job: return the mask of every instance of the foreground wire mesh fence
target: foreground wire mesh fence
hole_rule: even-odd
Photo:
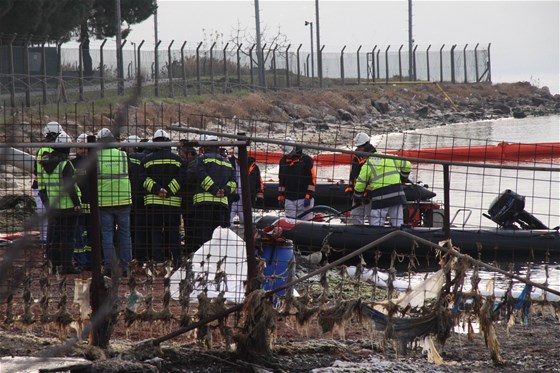
[[[392,336],[406,343],[433,333],[445,339],[461,317],[470,322],[477,312],[494,304],[491,297],[502,297],[503,315],[509,317],[530,306],[520,294],[526,282],[541,291],[532,295],[551,316],[558,303],[558,289],[544,294],[558,275],[547,266],[560,260],[558,229],[552,230],[560,220],[558,146],[544,143],[526,150],[519,144],[505,144],[490,140],[408,132],[396,134],[376,133],[364,127],[339,124],[281,123],[206,117],[179,112],[172,116],[155,111],[152,118],[145,109],[114,120],[117,115],[95,117],[91,112],[62,117],[61,126],[72,140],[40,142],[45,122],[7,124],[1,149],[3,175],[0,185],[1,248],[0,295],[3,327],[59,336],[62,341],[70,334],[82,337],[82,330],[92,324],[98,334],[137,341],[196,325],[197,334],[181,334],[180,341],[227,349],[236,343],[241,352],[252,351],[250,334],[259,328],[283,338],[296,335],[321,338],[323,333],[370,336],[371,327],[387,332],[387,324],[397,325]],[[408,157],[413,164],[404,213],[405,226],[372,227],[350,223],[353,204],[345,193],[352,156],[352,138],[359,131],[367,131],[376,147],[389,156]],[[296,208],[296,215],[307,214],[312,207],[312,220],[287,219],[279,209],[279,163],[287,147],[298,147],[314,161],[316,179],[313,205]],[[485,217],[494,201],[507,188],[524,196],[524,220],[506,222]],[[205,158],[231,175],[210,195],[209,169],[200,174]],[[31,186],[36,179],[51,196],[46,212],[40,212]],[[222,194],[218,193],[240,179],[227,159],[230,154],[248,162],[235,163],[235,169],[247,171],[247,183]],[[388,302],[412,288],[396,309],[410,317],[404,322],[394,312],[378,314],[375,305],[391,309]],[[459,250],[482,262],[465,257],[442,256],[451,246],[436,250],[437,242],[449,238]],[[42,148],[58,149],[56,158],[41,157],[40,170],[34,174],[38,158],[32,157]],[[88,293],[109,293],[103,304],[92,304],[95,314],[91,315]],[[217,213],[209,207],[197,211],[196,202],[222,203],[222,196],[230,197]],[[270,299],[257,292],[246,298],[247,289],[274,290],[289,284]],[[82,199],[88,189],[90,201],[81,200],[81,212],[71,200],[77,183]],[[89,320],[109,318],[103,333]],[[103,194],[105,179],[114,180],[110,195]],[[250,197],[241,211],[234,196]],[[114,138],[104,143],[103,128],[110,129]],[[541,275],[532,283],[533,269],[540,263]],[[189,167],[189,157],[198,152],[196,168]],[[506,277],[479,274],[482,267]],[[71,158],[74,177],[63,172]],[[278,316],[287,317],[287,325],[275,324]],[[469,297],[477,302],[473,311],[465,300]],[[252,352],[268,354],[264,344]],[[371,245],[362,255],[346,256]],[[522,299],[520,308],[512,306],[513,298]],[[257,166],[261,177],[248,178]],[[87,134],[85,141],[75,142],[81,133]],[[115,204],[126,188],[125,201]],[[428,280],[422,272],[427,269],[433,272]],[[85,163],[74,162],[81,153]],[[449,150],[446,160],[436,159]],[[371,320],[364,328],[359,320]],[[491,356],[500,361],[499,350]],[[197,325],[193,321],[215,320]]]

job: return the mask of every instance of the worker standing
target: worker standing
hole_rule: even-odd
[[[301,146],[295,144],[291,138],[286,138],[286,141],[292,144],[284,145],[283,150],[284,154],[279,163],[279,178],[278,197],[279,207],[285,209],[286,218],[295,218],[303,212],[313,207],[316,183],[316,172],[314,167],[314,163],[311,157],[303,153]],[[302,220],[311,220],[313,214],[309,213],[299,218]]]
[[[54,150],[49,146],[44,146],[38,149],[35,159],[34,170],[34,175],[35,177],[32,183],[32,189],[36,204],[36,210],[38,214],[45,214],[46,209],[42,201],[47,198],[45,188],[42,182],[43,170],[41,163],[42,158]],[[57,122],[53,121],[48,123],[45,126],[42,131],[44,142],[54,142],[60,133],[64,132],[62,126]],[[48,218],[44,215],[39,224],[40,239],[42,243],[47,243]]]
[[[50,212],[47,254],[53,266],[59,274],[79,274],[81,270],[73,266],[74,238],[77,222],[77,218],[81,211],[80,191],[76,184],[74,177],[74,167],[68,159],[70,148],[64,147],[54,147],[53,151],[44,155],[41,162],[43,170],[42,181],[47,198],[42,201]],[[71,136],[63,132],[56,137],[55,144],[67,144],[72,142]]]
[[[352,157],[352,162],[348,185],[345,191],[352,199],[354,192],[354,187],[362,166],[367,160],[369,156],[354,154]],[[371,204],[367,203],[358,205],[351,210],[351,222],[354,224],[361,225],[365,223],[365,218],[370,216],[371,210]],[[370,143],[370,136],[363,132],[356,134],[353,142],[354,142],[355,151],[372,153],[372,154],[376,152],[376,148]],[[368,190],[367,187],[362,198],[367,199]]]
[[[182,179],[184,180],[181,211],[183,220],[185,243],[188,255],[190,247],[189,243],[193,241],[195,231],[193,197],[196,189],[197,181],[196,172],[197,174],[197,160],[198,154],[195,148],[189,145],[183,145],[178,148],[179,155],[183,161],[184,165],[182,169],[183,174]]]
[[[238,151],[238,147],[233,147],[232,154],[229,159],[235,171],[237,187],[230,200],[230,222],[233,223],[235,217],[238,216],[239,224],[244,224],[242,195],[241,186],[241,178]],[[252,157],[248,157],[248,176],[251,200],[251,207],[260,207],[264,206],[264,184],[261,176],[260,169],[256,162],[256,159]]]
[[[170,136],[164,129],[158,129],[153,136],[152,142],[162,145],[158,148],[154,148],[152,153],[148,154],[141,162],[145,173],[145,179],[143,185],[146,192],[144,198],[148,219],[148,226],[151,233],[152,259],[158,263],[172,258],[174,266],[178,267],[181,262],[180,225],[183,181],[182,176],[183,160],[172,151],[169,144],[171,140]]]
[[[75,177],[76,183],[81,193],[81,213],[78,218],[74,242],[74,258],[78,266],[82,269],[87,270],[91,270],[91,247],[89,231],[90,219],[90,197],[89,186],[87,178],[88,157],[89,149],[87,148],[78,146],[76,149],[76,155],[71,161],[75,171]],[[88,133],[81,133],[75,141],[79,144],[87,143]]]
[[[376,156],[379,152],[376,151],[373,155],[369,157],[361,169],[354,188],[354,204],[371,204],[370,225],[375,226],[384,226],[386,218],[389,217],[391,226],[396,227],[400,227],[404,221],[404,217],[403,206],[406,202],[406,197],[402,185],[402,180],[407,180],[411,170],[411,163],[405,160],[381,158]],[[364,196],[367,189],[368,195]]]
[[[151,258],[151,240],[149,232],[147,219],[148,215],[144,203],[144,199],[146,192],[143,185],[145,180],[145,170],[141,162],[147,154],[140,146],[141,140],[139,136],[135,135],[130,135],[122,142],[138,145],[123,147],[128,156],[129,178],[131,185],[131,195],[132,199],[131,212],[131,230],[132,252],[132,257],[140,262],[145,262]]]
[[[203,244],[212,238],[212,235],[216,227],[221,226],[225,228],[230,226],[229,205],[228,197],[235,192],[236,188],[235,172],[231,163],[226,156],[223,155],[218,146],[206,145],[201,148],[201,154],[197,160],[197,188],[193,197],[193,202],[195,217],[195,236],[189,246],[191,251],[195,251]],[[202,138],[206,142],[218,141],[217,136],[209,135]]]
[[[129,179],[128,160],[127,153],[114,147],[108,147],[98,150],[97,171],[98,202],[101,224],[102,243],[104,258],[104,274],[108,276],[120,276],[117,271],[119,267],[123,277],[127,276],[132,253],[130,228],[131,194],[131,187]],[[114,136],[108,128],[102,128],[97,135],[97,141],[104,143],[117,142]],[[113,245],[114,230],[117,226],[117,249]]]

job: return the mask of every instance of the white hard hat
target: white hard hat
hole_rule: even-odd
[[[170,141],[170,136],[168,132],[162,129],[159,129],[154,133],[153,137],[153,141]]]
[[[357,134],[354,139],[354,145],[355,147],[362,146],[370,142],[370,136],[363,132],[361,132]]]
[[[294,152],[295,152],[295,144],[291,145],[290,144],[287,144],[283,145],[283,153],[284,155],[288,155]],[[292,142],[293,144],[294,140],[292,138],[288,137],[284,140],[287,142]]]
[[[141,138],[139,136],[135,135],[131,135],[129,136],[123,140],[123,142],[132,143],[139,143],[141,142]]]
[[[50,134],[54,134],[57,135],[63,132],[64,132],[62,127],[58,122],[54,121],[47,123],[44,128],[43,127],[42,133],[45,137]]]
[[[56,138],[55,143],[72,143],[73,140],[72,140],[71,136],[64,132],[61,132]]]
[[[77,143],[87,143],[87,137],[91,134],[85,133],[83,133],[79,135],[76,140]]]
[[[97,136],[98,139],[101,139],[114,138],[114,137],[111,131],[107,128],[102,128],[102,129],[98,131]]]

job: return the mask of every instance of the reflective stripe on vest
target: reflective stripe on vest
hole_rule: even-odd
[[[147,205],[157,205],[170,206],[179,207],[181,206],[182,198],[180,197],[175,196],[171,196],[164,198],[159,197],[159,195],[152,194],[148,194],[144,196],[144,204]]]
[[[38,150],[36,160],[36,168],[37,176],[36,174],[38,185],[38,190],[45,189],[45,188],[43,184],[42,179],[44,175],[44,171],[43,167],[40,163],[40,162],[42,158],[45,153],[50,153],[54,151],[53,148],[49,147],[43,147]]]
[[[203,193],[198,193],[193,196],[193,202],[194,204],[201,203],[219,203],[228,206],[228,199],[226,196],[222,197],[218,197],[211,194],[212,193],[205,192]]]
[[[128,162],[126,153],[117,149],[114,148],[110,149],[103,149],[99,151],[97,166],[98,172],[98,199],[99,207],[123,206],[132,204],[130,182],[128,176]]]

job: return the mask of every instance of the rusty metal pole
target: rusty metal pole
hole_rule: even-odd
[[[253,49],[255,48],[255,44],[253,44],[249,50],[250,74],[250,85],[253,90],[254,90],[254,79],[253,72],[254,68],[253,53]]]
[[[444,81],[443,74],[443,49],[445,46],[445,44],[443,44],[440,49],[440,81],[442,82]]]
[[[141,48],[144,44],[144,40],[143,39],[139,45],[138,44],[137,51],[137,70],[138,68],[137,75],[137,92],[138,96],[141,96],[142,92],[142,87],[141,60]]]
[[[450,173],[448,164],[443,164],[444,182],[444,223],[444,230],[445,238],[448,239],[450,238]]]
[[[105,90],[104,69],[104,57],[103,48],[105,44],[108,41],[105,38],[100,47],[100,66],[99,70],[100,80],[100,97],[104,98],[105,94]]]
[[[47,37],[43,42],[41,48],[41,57],[42,63],[41,61],[42,79],[42,96],[43,94],[42,102],[45,106],[47,103],[47,70],[46,53],[45,44],[46,44],[48,40],[48,35]]]
[[[210,79],[211,89],[211,93],[214,94],[214,65],[213,50],[216,45],[216,42],[214,42],[211,47],[210,50]]]
[[[426,57],[427,75],[427,81],[430,81],[430,66],[429,51],[431,47],[431,43],[427,48],[426,53]]]
[[[477,48],[478,50],[479,43],[477,43],[474,49],[475,65],[475,72],[476,80],[474,80],[478,83],[480,81],[479,78],[479,74],[478,57],[478,53]]]
[[[154,93],[157,98],[159,95],[159,45],[161,44],[161,40],[159,40],[156,44],[154,50],[155,55],[154,66]]]
[[[203,43],[201,42],[200,41],[196,49],[196,65],[197,85],[197,94],[200,95],[201,95],[200,66],[200,47],[201,47]]]
[[[468,46],[468,43],[466,43],[464,48],[463,50],[463,54],[464,72],[464,82],[465,84],[468,83],[467,65],[466,50]]]
[[[32,35],[29,35],[25,42],[24,59],[25,78],[26,84],[25,93],[26,107],[30,107],[31,105],[31,90],[30,73],[29,50],[30,38],[31,40]]]
[[[299,46],[297,49],[297,84],[299,88],[301,85],[301,76],[300,57],[300,50],[302,46],[301,42]]]
[[[236,60],[237,64],[236,68],[237,76],[237,83],[240,90],[241,88],[241,62],[240,51],[243,44],[241,42],[238,47],[236,51]]]
[[[415,45],[413,49],[413,77],[414,81],[417,81],[417,72],[416,55],[416,51],[418,47],[418,45]]]
[[[399,49],[398,50],[399,71],[399,82],[402,82],[402,58],[401,53],[403,46],[403,44],[402,43]]]
[[[454,51],[457,45],[456,44],[452,46],[450,53],[451,71],[451,81],[454,85],[456,83],[455,72],[455,66]]]
[[[345,44],[340,53],[340,73],[341,77],[342,85],[345,85],[345,80],[344,61],[344,53],[346,46]]]
[[[389,82],[389,67],[388,56],[388,52],[390,48],[390,45],[388,45],[385,51],[385,59],[386,75],[386,84],[390,83]]]
[[[372,50],[372,56],[371,60],[372,66],[372,82],[375,83],[376,81],[376,77],[375,72],[376,74],[375,57],[375,51],[377,47],[377,45],[376,44]]]
[[[169,91],[169,97],[172,98],[174,97],[173,84],[173,74],[172,61],[171,48],[174,42],[172,39],[168,47],[168,71]]]
[[[253,231],[253,222],[249,179],[248,158],[247,145],[238,146],[239,154],[240,180],[241,186],[241,195],[243,208],[244,230],[244,237],[246,245],[247,267],[247,294],[259,288],[260,285],[257,278],[257,268],[255,254],[255,249]],[[245,136],[245,133],[238,133],[239,136]]]
[[[223,65],[224,83],[223,88],[222,90],[224,94],[227,93],[228,81],[228,76],[229,76],[227,68],[227,49],[229,45],[229,42],[224,46],[223,51]]]
[[[186,97],[188,95],[188,91],[186,75],[186,70],[184,53],[184,49],[186,45],[187,41],[184,41],[184,42],[181,47],[180,51],[181,55],[181,74],[183,90],[183,95]]]
[[[362,45],[360,45],[358,49],[356,55],[357,53],[357,82],[359,86],[361,82],[360,64],[360,51],[362,47]]]
[[[291,46],[291,44],[289,44],[286,48],[285,52],[286,68],[286,87],[289,88],[290,86],[290,78],[289,59],[289,50]]]

